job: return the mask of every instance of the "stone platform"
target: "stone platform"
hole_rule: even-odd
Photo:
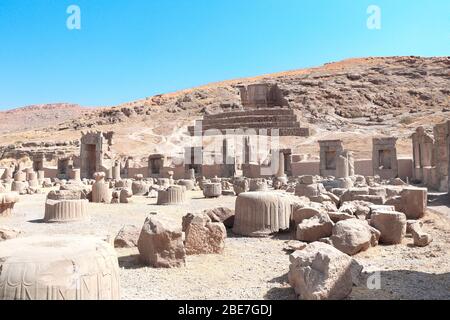
[[[270,135],[274,134],[274,130],[278,128],[280,136],[309,136],[309,128],[302,128],[293,110],[286,108],[270,108],[266,109],[257,109],[233,112],[229,112],[211,115],[205,115],[203,120],[197,120],[195,126],[188,127],[188,131],[193,136],[195,128],[201,126],[203,135],[207,131],[214,136],[213,130],[216,130],[222,134],[226,134],[226,130],[237,129],[254,129],[257,134],[265,134]],[[262,131],[266,128],[267,132]]]

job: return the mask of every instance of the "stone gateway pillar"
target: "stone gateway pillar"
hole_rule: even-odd
[[[396,146],[397,138],[393,137],[385,137],[383,138],[373,138],[373,153],[372,160],[374,175],[378,175],[383,179],[390,179],[398,177],[398,163]]]
[[[80,152],[81,172],[81,177],[91,179],[96,172],[108,172],[112,167],[112,154],[111,147],[113,143],[113,132],[101,133],[103,132],[88,132],[86,133],[82,132]]]

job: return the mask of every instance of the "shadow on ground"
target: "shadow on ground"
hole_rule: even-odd
[[[269,300],[296,300],[297,298],[294,289],[289,285],[288,280],[288,275],[287,273],[281,276],[277,277],[276,277],[269,281],[269,283],[274,283],[279,285],[279,287],[272,288],[268,290],[266,294],[264,295],[264,299]]]
[[[450,273],[438,274],[433,274],[415,271],[405,270],[395,270],[391,271],[379,271],[380,286],[376,289],[369,289],[367,285],[368,278],[374,274],[363,274],[361,281],[359,286],[355,287],[349,299],[382,299],[423,300],[427,299],[432,300],[446,300],[450,299]],[[371,281],[372,284],[376,282]]]
[[[132,254],[134,255],[123,256],[118,258],[119,267],[121,268],[128,269],[137,269],[145,267],[145,265],[139,261],[139,254]]]

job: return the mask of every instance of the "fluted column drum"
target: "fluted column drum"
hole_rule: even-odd
[[[211,198],[218,197],[222,195],[222,188],[221,183],[205,183],[203,186],[203,193],[206,198]]]
[[[233,231],[236,234],[253,237],[263,237],[279,231],[289,229],[291,212],[291,201],[289,196],[281,193],[267,192],[249,192],[242,193],[237,197],[235,205],[235,217]]]
[[[186,190],[191,191],[195,189],[195,181],[186,179],[178,181],[178,185],[186,187]]]
[[[88,200],[47,200],[45,206],[45,212],[44,221],[48,223],[60,223],[81,221],[89,219],[88,208]]]
[[[185,203],[187,198],[186,193],[186,188],[183,186],[172,186],[168,188],[167,189],[158,191],[158,195],[157,202],[158,205],[176,205]]]
[[[98,238],[89,236],[48,236],[44,235],[20,238],[0,242],[0,300],[120,300],[119,268],[117,255],[113,247],[106,242]]]

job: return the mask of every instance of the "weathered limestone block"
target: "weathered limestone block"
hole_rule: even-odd
[[[185,187],[187,191],[191,191],[195,189],[195,181],[193,180],[187,179],[183,179],[185,180],[180,180],[178,181],[178,185],[183,186]]]
[[[7,216],[11,215],[13,209],[15,204],[19,201],[19,196],[16,192],[12,192],[10,193],[0,193],[0,217],[3,216]]]
[[[345,212],[334,212],[330,211],[329,210],[328,215],[333,222],[336,223],[340,221],[342,221],[350,219],[354,219],[356,217],[353,215],[351,215]]]
[[[321,211],[315,208],[308,207],[304,207],[302,208],[298,206],[293,206],[292,211],[292,218],[294,225],[294,226],[298,226],[303,220],[312,218],[313,217],[321,214]]]
[[[378,245],[378,241],[380,236],[380,232],[374,228],[369,226],[368,222],[355,219],[350,219],[338,222],[337,222],[333,228],[332,234],[330,239],[334,247],[343,252],[349,255],[354,255],[371,247]]]
[[[18,237],[23,233],[21,230],[15,229],[10,228],[0,227],[0,242],[3,241],[14,239]]]
[[[92,186],[92,202],[97,203],[111,203],[112,196],[112,192],[109,188],[109,184],[104,180],[105,178],[105,173],[101,172],[94,173],[94,177],[96,181]]]
[[[307,243],[296,240],[289,240],[285,242],[284,250],[287,251],[293,252],[299,250],[303,250],[308,245]]]
[[[47,200],[45,204],[45,212],[44,221],[48,223],[55,223],[72,222],[81,221],[89,219],[88,208],[88,200]]]
[[[264,179],[260,178],[256,178],[254,179],[250,179],[249,190],[250,191],[256,192],[261,191],[266,191],[268,190],[267,181]]]
[[[411,228],[413,224],[418,223],[421,228],[423,227],[423,222],[418,220],[414,220],[410,219],[411,220],[407,220],[407,225],[406,232],[407,234],[411,234],[412,232]],[[396,210],[391,210],[394,211]]]
[[[427,188],[423,188],[405,187],[401,193],[402,202],[402,206],[401,210],[397,210],[405,213],[406,217],[409,219],[419,219],[424,216],[427,209]]]
[[[159,190],[158,192],[157,205],[177,205],[185,203],[187,200],[186,190],[184,186],[171,186],[164,190]]]
[[[308,185],[316,183],[315,178],[314,176],[310,175],[302,175],[304,176],[299,177],[299,183],[302,184]]]
[[[353,200],[358,201],[364,201],[379,205],[383,205],[385,203],[385,199],[383,196],[373,195],[355,195],[354,197],[353,195]]]
[[[143,176],[142,174],[138,174],[136,175],[135,176],[135,181],[132,182],[132,186],[131,187],[133,195],[139,196],[143,196],[147,194],[149,191],[151,184],[143,180]]]
[[[115,187],[118,188],[122,188],[131,189],[132,187],[132,182],[134,182],[130,179],[122,179],[115,182]]]
[[[355,200],[356,201],[352,201],[344,202],[338,211],[352,215],[364,220],[370,217],[370,207],[372,204],[368,202]]]
[[[370,189],[362,187],[364,188],[352,188],[347,190],[341,197],[341,202],[352,201],[356,200],[355,197],[361,195],[369,195],[369,190]]]
[[[20,238],[6,241],[0,243],[0,271],[0,300],[120,300],[119,269],[117,257],[114,248],[104,241],[95,237],[63,235],[65,236],[36,236]]]
[[[249,182],[247,179],[243,179],[241,180],[234,181],[233,185],[233,189],[237,196],[238,195],[242,193],[250,191]]]
[[[167,268],[184,266],[186,262],[185,259],[186,253],[183,241],[183,234],[181,228],[172,228],[150,216],[146,220],[140,234],[138,242],[138,247],[141,261],[147,265],[157,268]]]
[[[409,229],[413,238],[413,242],[415,246],[423,247],[429,245],[433,240],[432,236],[423,231],[420,223],[418,222],[411,224],[409,228]]]
[[[140,237],[141,229],[136,226],[132,225],[124,225],[120,230],[114,240],[114,247],[117,248],[128,248],[137,247],[139,238]]]
[[[66,195],[70,193],[65,191],[70,191],[80,195],[78,199],[92,199],[92,187],[81,183],[68,183],[60,186],[60,190],[59,190],[61,195]],[[52,199],[55,200],[61,200],[59,199]]]
[[[290,255],[290,264],[288,276],[289,282],[301,300],[307,300],[344,299],[351,293],[353,284],[352,269],[353,259],[330,245],[320,242],[315,242],[310,244],[302,250],[298,250]]]
[[[376,205],[374,204],[369,206],[370,211],[370,215],[378,211],[395,211],[395,207],[394,206],[386,205]]]
[[[297,225],[296,238],[298,240],[306,242],[311,242],[318,241],[319,239],[331,236],[333,227],[333,223],[326,213],[321,213],[320,214],[304,220],[299,224]]]
[[[253,237],[263,237],[279,231],[289,229],[291,214],[291,209],[292,199],[285,194],[268,192],[249,192],[242,193],[237,197],[235,205],[235,217],[233,229],[233,233]]]
[[[295,188],[295,195],[300,197],[304,196],[305,197],[311,198],[320,196],[321,194],[326,192],[326,190],[324,187],[322,183],[306,184],[298,183]]]
[[[204,210],[202,213],[207,215],[211,220],[213,222],[220,222],[224,224],[226,228],[232,228],[234,224],[234,220],[235,214],[234,210],[224,207],[219,207],[217,208]]]
[[[187,255],[200,254],[222,254],[225,246],[225,240],[227,235],[225,225],[220,222],[211,222],[211,220],[206,214],[197,214],[184,219],[183,220],[183,230],[185,233],[185,247]]]
[[[218,183],[207,183],[203,185],[203,193],[206,198],[213,198],[220,197],[222,194],[222,186],[220,182],[216,182]]]
[[[52,190],[54,191],[50,191],[47,195],[47,199],[50,200],[79,200],[83,199],[83,196],[81,190]]]
[[[370,224],[372,226],[381,232],[380,239],[380,243],[387,244],[400,244],[402,241],[406,233],[406,215],[400,212],[390,211],[378,211],[371,215]]]
[[[121,190],[120,191],[119,198],[119,202],[122,203],[130,203],[133,195],[132,191],[129,189],[123,189]]]

